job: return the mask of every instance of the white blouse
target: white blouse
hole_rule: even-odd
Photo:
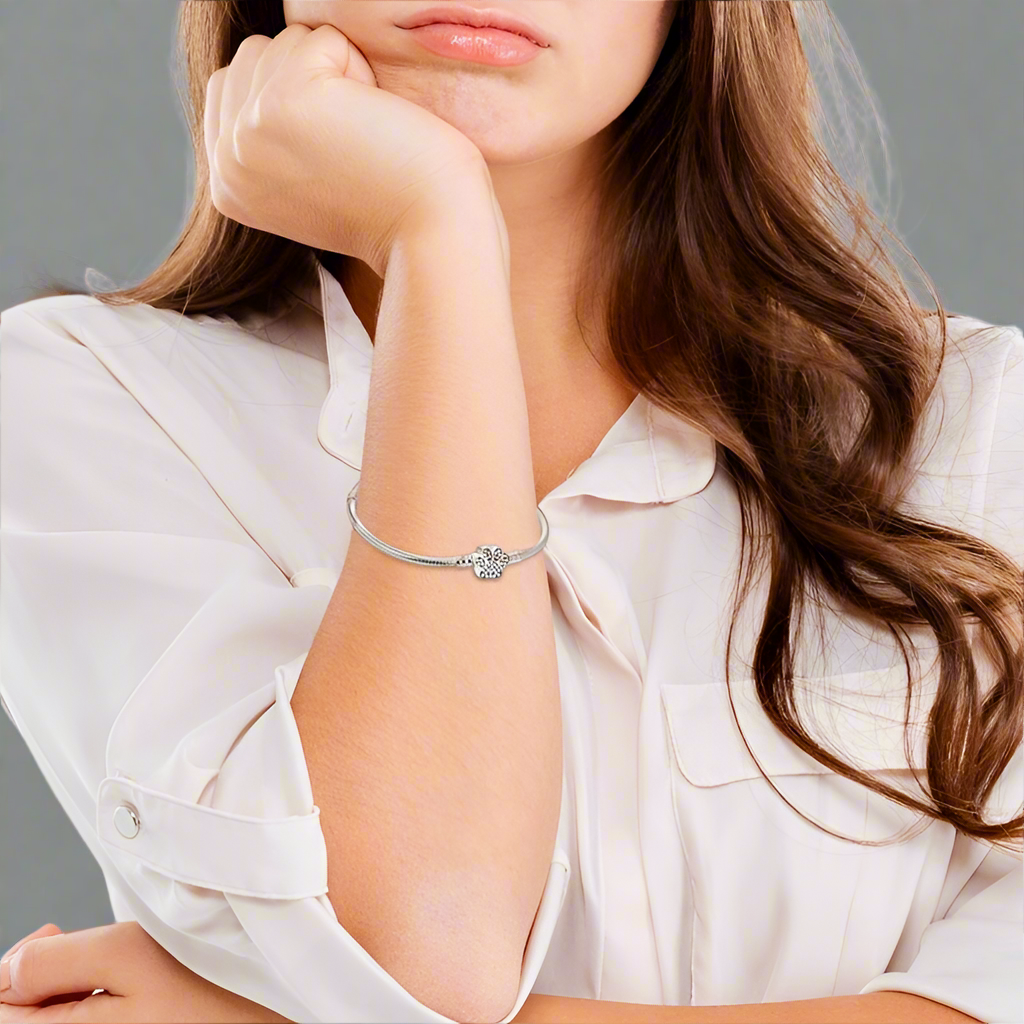
[[[5,309],[0,326],[2,437],[2,695],[7,710],[61,804],[103,870],[116,919],[134,920],[195,973],[297,1021],[450,1021],[403,990],[339,924],[326,893],[326,851],[290,698],[343,566],[352,531],[343,502],[359,475],[374,347],[337,280],[321,265],[305,291],[274,315],[186,316],[141,305],[112,310],[91,296],[48,296]],[[540,502],[551,528],[543,553],[550,581],[564,728],[563,792],[556,847],[509,1022],[530,992],[650,1004],[742,1004],[896,990],[924,995],[990,1023],[1024,1020],[1021,862],[934,821],[901,843],[866,848],[826,834],[801,818],[765,782],[733,722],[722,657],[739,545],[739,503],[711,437],[637,396],[586,461]],[[906,500],[920,512],[995,542],[1024,565],[1024,335],[1014,326],[956,345],[980,320],[950,317],[948,357],[919,439],[919,470]],[[938,668],[933,636],[914,636],[922,660],[910,759],[902,751],[906,667],[884,627],[823,608],[809,617],[798,653],[798,709],[812,734],[840,756],[899,785],[925,766],[924,723]],[[780,735],[759,707],[749,669],[765,593],[763,579],[740,616],[730,682],[740,724],[765,774],[804,813],[848,837],[883,839],[918,817],[832,772]],[[1024,798],[1020,747],[989,801],[989,817],[1007,820]]]

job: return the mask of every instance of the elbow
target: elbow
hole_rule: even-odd
[[[520,983],[522,957],[511,972],[507,969],[497,973],[484,970],[469,977],[464,976],[458,985],[449,989],[449,998],[443,999],[439,1005],[432,1006],[436,1011],[461,1024],[496,1024],[506,1018],[514,1006]]]
[[[418,979],[426,998],[414,993],[421,1002],[459,1024],[497,1024],[511,1013],[520,987],[524,957],[536,911],[530,916],[528,931],[523,935],[520,909],[498,905],[479,896],[466,902],[466,889],[453,901],[444,898],[430,906],[428,901],[417,909],[428,913],[415,930],[419,937],[420,962],[433,968]],[[481,916],[481,908],[490,903],[486,916]]]
[[[433,959],[424,957],[409,971],[386,968],[419,1002],[445,1017],[462,1024],[494,1024],[503,1020],[513,1008],[520,984],[522,955],[513,967],[503,958],[500,968],[493,960],[474,958],[471,950],[456,942],[452,957],[446,957],[438,964],[436,941],[432,950]],[[465,955],[463,961],[457,965],[451,961],[461,953]]]
[[[427,932],[422,924],[410,928],[408,919],[394,919],[391,927],[382,930],[379,917],[371,931],[339,918],[353,937],[394,980],[416,1000],[433,1011],[461,1024],[495,1024],[506,1017],[514,1005],[520,983],[525,947],[513,948],[499,934],[494,922],[458,923],[459,917],[434,906],[436,913]],[[430,909],[422,904],[417,910],[420,914]]]

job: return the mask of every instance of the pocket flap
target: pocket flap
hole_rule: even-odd
[[[725,681],[697,684],[661,684],[661,696],[673,755],[682,774],[694,785],[706,787],[765,776],[833,772],[831,768],[816,760],[780,732],[761,707],[753,679],[731,680],[730,687],[742,733],[736,728]],[[905,664],[880,669],[794,682],[796,710],[801,723],[812,738],[842,760],[868,771],[923,769],[926,763],[928,711],[933,701],[936,672],[927,674],[915,687],[910,716],[910,760],[904,751],[904,718],[907,687]],[[744,736],[762,766],[760,770],[744,744]]]

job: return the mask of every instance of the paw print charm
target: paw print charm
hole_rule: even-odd
[[[480,545],[471,555],[475,575],[479,578],[492,579],[500,578],[504,568],[510,561],[510,556],[497,545]]]

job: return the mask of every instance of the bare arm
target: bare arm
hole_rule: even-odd
[[[120,994],[103,1009],[103,1019],[108,1021],[181,1020],[182,1006],[188,1006],[189,1019],[211,1021],[255,1021],[277,1024],[289,1020],[267,1008],[221,989],[182,966],[132,921],[36,940],[28,935],[14,949],[28,942],[32,962],[23,960],[1,1000],[36,1009],[42,1001],[61,993],[81,993],[100,987]],[[731,1024],[978,1024],[978,1019],[933,1000],[900,991],[881,991],[868,994],[751,1004],[708,1006],[666,1006],[530,994],[514,1019],[515,1024]],[[57,931],[56,926],[48,925],[34,932]],[[109,1002],[110,996],[99,996],[101,1004]]]
[[[329,897],[342,925],[403,987],[431,1008],[456,1020],[495,1021],[509,1012],[516,994],[525,946],[542,895],[554,847],[561,791],[561,719],[550,601],[543,555],[507,567],[499,580],[480,580],[471,569],[418,566],[387,556],[353,532],[344,568],[300,676],[292,703],[327,844]],[[417,554],[454,555],[488,542],[508,549],[530,547],[540,538],[525,394],[512,322],[507,258],[485,169],[451,189],[452,202],[439,204],[438,216],[398,239],[389,259],[378,318],[357,512],[378,538]],[[348,513],[338,508],[339,531]]]
[[[713,1006],[662,1006],[531,994],[514,1019],[515,1024],[978,1024],[977,1019],[941,1003],[912,994],[895,991],[886,991],[867,994],[778,1002]]]

